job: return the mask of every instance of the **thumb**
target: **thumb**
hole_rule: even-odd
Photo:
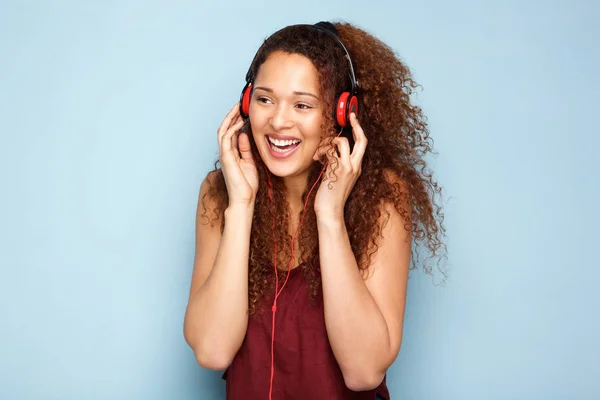
[[[243,160],[252,161],[253,159],[250,143],[247,133],[243,132],[239,134],[238,141],[238,146],[241,157]]]

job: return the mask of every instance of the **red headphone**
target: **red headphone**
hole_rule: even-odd
[[[295,26],[307,26],[328,34],[336,40],[345,52],[348,59],[349,67],[349,74],[351,85],[351,90],[343,92],[338,96],[334,113],[334,120],[338,128],[350,127],[350,114],[353,112],[358,115],[358,108],[359,104],[358,97],[359,84],[356,78],[351,57],[349,52],[338,36],[338,32],[334,25],[328,22],[320,22],[314,25],[299,24]],[[253,61],[246,75],[246,84],[241,92],[240,101],[240,113],[243,118],[248,118],[252,91],[252,86],[253,80],[252,71]]]

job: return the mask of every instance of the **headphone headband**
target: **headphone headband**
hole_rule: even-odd
[[[313,25],[308,25],[328,34],[336,40],[343,49],[346,54],[347,59],[348,59],[350,74],[352,90],[352,94],[357,94],[359,86],[354,70],[352,59],[348,50],[344,44],[338,36],[338,32],[334,25],[329,22],[323,21]]]

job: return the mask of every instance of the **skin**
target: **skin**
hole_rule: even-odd
[[[329,153],[321,128],[323,112],[318,83],[318,74],[311,61],[303,56],[274,52],[262,65],[257,75],[249,114],[253,135],[262,159],[272,173],[284,179],[287,199],[293,212],[302,210],[301,195],[306,186],[309,166],[324,155],[330,159],[324,174],[329,175],[332,157],[338,157],[337,179],[331,188],[326,184],[319,187],[315,199],[326,329],[331,346],[348,388],[358,391],[377,387],[398,354],[401,343],[411,246],[410,233],[404,228],[404,220],[391,204],[381,204],[383,219],[389,212],[389,218],[384,225],[377,253],[373,255],[365,275],[361,274],[351,247],[343,216],[345,203],[361,172],[361,164],[368,140],[355,115],[350,116],[355,143],[352,153],[346,138],[336,137],[332,144],[338,151]],[[200,365],[210,369],[224,369],[230,364],[242,343],[247,327],[248,291],[247,280],[250,230],[258,184],[258,176],[246,133],[236,135],[242,123],[236,104],[226,117],[218,132],[221,163],[229,195],[229,205],[225,213],[225,228],[222,237],[217,225],[197,224],[197,247],[189,302],[185,318],[184,334]],[[280,160],[270,154],[265,136],[271,134],[288,135],[301,140],[300,146],[290,158]],[[200,199],[206,189],[205,181],[201,188]],[[199,200],[198,216],[204,211]]]

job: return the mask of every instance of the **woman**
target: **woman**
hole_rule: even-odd
[[[218,131],[221,168],[211,172],[201,185],[198,207],[196,256],[184,329],[185,337],[202,367],[225,371],[228,399],[390,399],[384,376],[400,350],[409,266],[420,243],[435,257],[443,250],[442,215],[432,196],[440,190],[425,166],[424,156],[431,151],[427,127],[420,108],[410,103],[410,95],[416,86],[407,67],[398,60],[390,48],[366,32],[349,24],[321,22],[315,25],[297,25],[284,28],[265,40],[250,66],[241,100],[227,115]]]

